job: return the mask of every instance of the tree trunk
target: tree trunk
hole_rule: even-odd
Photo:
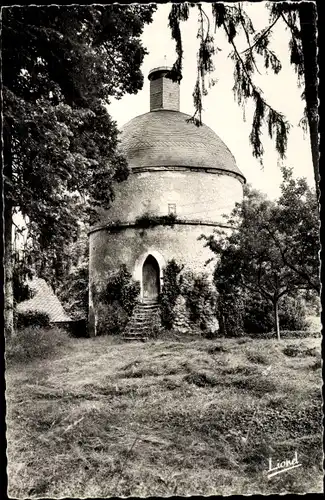
[[[219,328],[220,333],[222,336],[226,336],[226,330],[225,321],[225,317],[223,313],[220,315]]]
[[[4,212],[4,292],[4,326],[5,336],[8,338],[14,334],[14,307],[13,284],[13,271],[12,248],[12,204],[11,197],[12,167],[11,148],[10,133],[9,126],[4,119],[3,135],[4,143],[4,199],[5,203]]]
[[[14,332],[14,308],[13,285],[13,273],[12,250],[12,211],[11,204],[7,202],[5,206],[4,215],[4,231],[5,247],[4,251],[5,273],[5,287],[4,294],[5,298],[4,309],[5,337],[8,338],[12,336]]]
[[[277,340],[281,340],[280,333],[279,321],[278,304],[278,299],[275,299],[273,303],[274,312],[274,316],[275,328],[276,332]]]
[[[304,63],[305,93],[306,106],[307,116],[310,133],[311,148],[317,198],[319,202],[320,190],[319,183],[320,179],[319,168],[319,148],[318,125],[318,77],[317,54],[317,14],[316,5],[312,2],[302,2],[299,5],[299,17],[301,29],[301,35]]]

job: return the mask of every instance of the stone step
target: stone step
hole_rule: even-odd
[[[152,326],[159,324],[159,304],[155,301],[146,301],[141,303],[137,303],[135,307],[131,318],[125,329],[123,336],[123,339],[127,341],[145,341],[150,338],[151,330]]]
[[[140,306],[142,310],[157,309],[158,309],[159,306],[156,304],[141,304],[141,306]]]
[[[150,318],[158,312],[156,311],[152,311],[154,312],[147,313],[143,313],[135,312],[133,315],[134,318],[146,319]]]
[[[126,330],[129,333],[138,333],[143,334],[143,332],[145,332],[149,329],[146,327],[132,327],[132,326]]]
[[[134,311],[141,311],[141,312],[145,311],[158,310],[159,306],[155,305],[145,305],[147,306],[141,305],[143,306],[136,307],[135,306]]]
[[[153,320],[151,319],[152,320],[145,321],[133,320],[130,326],[132,326],[136,328],[140,326],[147,327],[152,325],[153,324]]]
[[[134,311],[134,314],[133,312],[132,317],[137,317],[146,318],[151,317],[155,315],[160,311],[156,310],[150,310],[148,311]]]
[[[151,317],[158,314],[158,310],[152,310],[154,311],[146,312],[141,312],[137,311],[132,314],[132,317],[138,317],[138,316],[142,318],[146,318]]]

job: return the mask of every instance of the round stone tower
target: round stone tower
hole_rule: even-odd
[[[214,255],[199,238],[202,234],[211,235],[214,228],[224,224],[223,214],[229,214],[237,201],[242,200],[245,178],[236,165],[235,159],[225,144],[210,128],[204,125],[198,127],[189,121],[190,115],[179,112],[180,98],[180,83],[172,80],[170,67],[159,67],[150,71],[150,112],[135,117],[122,128],[121,146],[130,166],[130,174],[127,180],[115,186],[115,198],[110,210],[101,213],[101,222],[91,229],[90,234],[90,328],[96,317],[92,294],[93,286],[104,282],[110,273],[124,263],[135,279],[139,281],[141,286],[140,301],[153,300],[159,296],[163,280],[164,267],[169,260],[174,259],[195,271],[211,271],[213,265],[206,267],[206,261]],[[166,224],[166,216],[174,213],[175,219],[172,225]],[[142,221],[146,219],[149,223],[146,228]],[[150,225],[150,221],[154,220],[156,225]]]

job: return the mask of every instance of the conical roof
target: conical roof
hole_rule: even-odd
[[[183,167],[224,172],[235,174],[245,181],[244,177],[237,165],[234,157],[228,148],[215,132],[206,125],[198,126],[189,121],[190,115],[177,111],[165,109],[160,109],[143,114],[132,119],[122,128],[121,141],[121,147],[128,160],[130,169],[168,167]]]
[[[44,279],[34,277],[31,281],[28,281],[28,285],[35,295],[32,298],[24,301],[17,304],[17,312],[36,311],[43,312],[48,314],[51,322],[67,322],[72,321],[70,317],[65,311],[60,301],[51,288]]]

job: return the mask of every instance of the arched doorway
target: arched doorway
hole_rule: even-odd
[[[142,272],[142,281],[143,299],[148,300],[157,300],[160,290],[160,272],[159,265],[156,259],[152,255],[148,255],[143,265]]]

